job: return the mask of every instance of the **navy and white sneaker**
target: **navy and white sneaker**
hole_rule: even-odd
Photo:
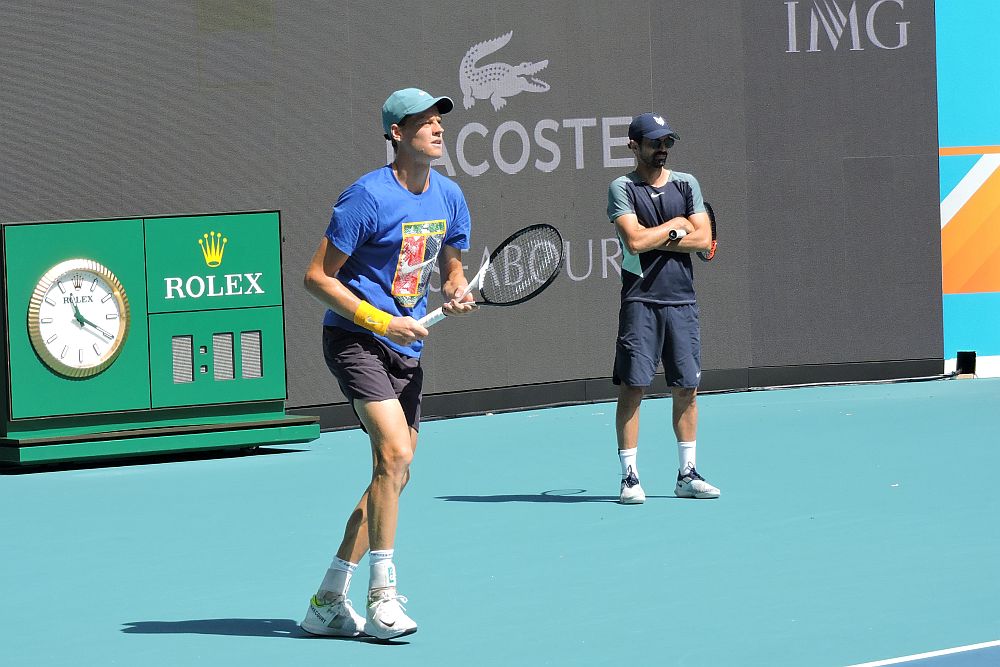
[[[721,494],[720,490],[709,483],[700,475],[694,467],[689,467],[683,473],[679,472],[675,488],[675,495],[679,498],[710,499],[718,498]]]
[[[627,469],[627,475],[621,481],[620,504],[642,504],[645,500],[645,494],[640,484],[638,477],[630,465]]]

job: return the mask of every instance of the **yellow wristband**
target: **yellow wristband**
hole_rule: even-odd
[[[359,305],[354,315],[354,323],[371,331],[380,335],[385,335],[389,324],[392,319],[392,315],[376,308],[369,303],[362,300]]]

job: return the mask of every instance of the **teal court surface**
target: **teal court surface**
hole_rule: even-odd
[[[394,643],[308,638],[296,627],[340,540],[344,521],[371,474],[368,442],[359,430],[328,433],[313,443],[238,457],[204,456],[22,471],[8,468],[0,475],[0,665],[12,666],[365,665],[676,665],[826,667],[897,664],[936,667],[1000,665],[1000,441],[996,429],[1000,380],[976,379],[803,388],[701,396],[698,469],[724,492],[719,500],[679,500],[672,495],[677,462],[666,398],[644,402],[638,466],[649,500],[639,507],[617,505],[619,470],[613,431],[613,402],[426,422],[403,503],[396,552],[400,589],[421,629]],[[360,609],[367,584],[367,560],[356,573],[351,595]]]

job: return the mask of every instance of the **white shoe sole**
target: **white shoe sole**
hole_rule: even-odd
[[[383,629],[371,623],[366,623],[365,628],[365,634],[376,639],[387,640],[399,638],[415,633],[418,628],[414,627],[402,630],[396,630],[392,628]]]
[[[360,631],[356,633],[352,633],[327,627],[323,625],[318,624],[314,625],[304,621],[298,625],[304,631],[312,635],[349,638],[364,637],[366,633]]]
[[[632,496],[634,497],[621,496],[618,503],[625,505],[632,505],[643,504],[645,500],[645,496],[644,495],[640,496]]]
[[[721,492],[708,492],[688,494],[677,491],[675,491],[676,497],[690,499],[715,499],[721,497]]]

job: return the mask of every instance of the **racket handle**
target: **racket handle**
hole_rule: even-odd
[[[426,328],[428,328],[445,318],[446,316],[443,311],[440,307],[422,318],[417,322]]]
[[[678,240],[686,236],[687,232],[682,229],[677,229],[669,231],[669,240]]]

